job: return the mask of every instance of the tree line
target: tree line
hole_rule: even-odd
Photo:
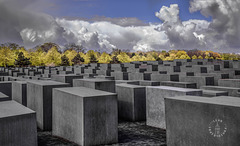
[[[112,49],[111,53],[102,52],[91,50],[86,51],[80,46],[74,44],[70,44],[66,45],[62,51],[57,44],[51,43],[47,43],[38,46],[32,49],[26,49],[22,46],[16,44],[11,44],[4,44],[0,45],[0,66],[5,66],[3,67],[10,66],[57,66],[61,65],[64,66],[68,66],[80,64],[95,63],[125,63],[135,61],[158,61],[163,60],[163,61],[167,60],[171,61],[177,59],[209,59],[232,60],[240,60],[240,55],[231,53],[219,53],[211,51],[189,50],[191,51],[181,50],[160,51],[140,52],[142,51],[135,52],[125,51],[118,49]]]

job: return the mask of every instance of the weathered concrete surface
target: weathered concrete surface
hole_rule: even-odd
[[[240,88],[240,79],[220,79],[219,78],[218,83],[219,86],[230,87]]]
[[[147,125],[159,128],[166,129],[165,120],[165,111],[164,98],[166,97],[179,96],[188,95],[201,96],[202,94],[202,90],[198,89],[182,88],[173,87],[165,86],[149,86],[147,87],[146,88],[146,113]]]
[[[118,84],[124,83],[128,84],[139,85],[139,81],[129,80],[115,80],[115,83]]]
[[[235,97],[223,96],[211,98],[206,97],[186,96],[182,96],[180,97],[170,97],[165,99],[166,111],[167,138],[167,145],[170,146],[227,146],[225,145],[234,146],[238,146],[240,142],[239,136],[240,132],[237,127],[240,127],[240,118],[239,114],[240,106],[240,99]]]
[[[160,86],[160,82],[156,81],[148,81],[144,80],[146,81],[140,80],[139,83],[140,86]]]
[[[116,84],[116,91],[118,99],[118,115],[120,119],[122,119],[130,121],[141,121],[146,120],[146,87],[142,86],[127,84]]]
[[[81,145],[93,145],[108,144],[117,143],[118,139],[118,131],[117,127],[118,123],[117,112],[117,97],[116,93],[112,93],[83,87],[74,87],[72,88],[63,88],[53,89],[53,134],[64,138],[74,142]]]
[[[206,76],[185,76],[187,77],[182,76],[180,79],[181,82],[192,82],[197,84],[197,86],[198,90],[201,86],[213,86],[214,84],[214,77]]]
[[[27,81],[14,81],[16,82],[12,82],[12,99],[21,104],[25,106],[27,106],[27,90],[26,85],[27,87]]]
[[[43,130],[51,130],[52,128],[52,89],[55,88],[67,87],[70,86],[68,83],[64,83],[53,81],[42,81],[38,80],[40,81],[28,81],[27,84],[27,107],[28,107],[33,110],[36,111],[37,115],[37,123],[39,128]]]
[[[73,82],[73,86],[76,87],[85,87],[94,89],[99,90],[115,93],[115,82],[114,80],[100,79],[95,78],[91,79],[74,79]]]
[[[229,87],[217,86],[202,86],[201,89],[208,90],[223,91],[227,91],[229,96],[240,97],[240,91],[239,93],[240,89],[240,88]]]
[[[203,95],[202,96],[206,97],[210,97],[223,96],[228,96],[228,92],[227,91],[223,91],[209,90],[201,90],[203,91]]]
[[[179,75],[177,74],[151,74],[151,80],[154,81],[161,81],[159,82],[164,81],[179,81]]]
[[[29,109],[14,101],[2,101],[4,102],[0,102],[0,145],[3,146],[37,146],[37,134],[36,117],[36,113],[33,111]]]
[[[52,75],[51,78],[53,81],[63,82],[64,83],[69,83],[72,87],[73,85],[73,79],[82,79],[83,77],[83,75],[79,75],[69,74],[60,74],[58,75]]]
[[[167,81],[161,81],[160,84],[162,86],[169,86],[183,88],[192,88],[196,89],[197,87],[196,83],[186,82],[181,82]]]

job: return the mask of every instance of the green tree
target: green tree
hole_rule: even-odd
[[[74,65],[81,64],[85,61],[83,57],[81,57],[79,53],[72,59],[72,61]]]
[[[70,65],[69,58],[65,55],[64,54],[61,58],[61,66],[69,66]]]
[[[15,63],[13,63],[17,66],[22,67],[27,66],[31,64],[30,59],[31,58],[26,58],[23,53],[24,52],[20,52],[18,55],[17,59],[15,59]]]

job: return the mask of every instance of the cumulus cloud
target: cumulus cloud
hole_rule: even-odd
[[[213,47],[217,47],[221,49],[225,49],[228,48],[233,50],[231,51],[238,51],[238,50],[240,46],[240,17],[239,13],[240,7],[240,1],[234,0],[192,0],[190,4],[191,6],[189,10],[192,12],[199,11],[205,16],[210,18],[211,16],[212,20],[209,26],[208,31],[206,36],[209,41],[209,47],[210,45],[211,47],[210,42],[214,42]]]
[[[239,14],[240,2],[232,0],[192,0],[190,3],[190,12],[200,11],[204,16],[213,18],[211,22],[203,20],[194,20],[182,21],[179,17],[179,8],[177,4],[170,5],[170,7],[164,6],[154,15],[160,19],[159,24],[147,24],[136,18],[117,18],[97,17],[89,19],[83,19],[79,18],[75,19],[55,18],[47,14],[41,12],[41,9],[33,10],[36,5],[45,5],[54,6],[54,5],[45,0],[23,0],[19,1],[13,0],[0,0],[0,21],[5,23],[0,23],[0,43],[11,42],[23,43],[25,46],[30,47],[46,42],[53,42],[62,45],[69,43],[75,43],[81,45],[86,49],[98,49],[102,51],[110,52],[112,48],[126,49],[134,51],[166,50],[171,49],[204,49],[213,50],[217,48],[221,51],[228,49],[233,52],[236,52],[240,45],[240,29]]]
[[[133,17],[121,17],[113,18],[102,16],[96,16],[91,18],[87,18],[71,17],[64,17],[64,19],[69,20],[78,20],[90,22],[96,22],[103,21],[110,22],[110,23],[125,27],[132,26],[148,26],[149,24],[138,19],[139,18]]]
[[[160,11],[155,14],[159,19],[163,21],[162,27],[158,28],[159,31],[164,31],[166,34],[169,40],[170,44],[172,48],[185,49],[197,48],[201,48],[205,47],[205,38],[204,34],[201,34],[202,30],[207,29],[209,24],[207,21],[203,20],[191,20],[183,22],[180,20],[179,15],[179,8],[177,4],[173,4],[169,7],[163,6],[160,10]]]

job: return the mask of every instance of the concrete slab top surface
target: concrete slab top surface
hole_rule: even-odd
[[[182,82],[168,81],[160,81],[160,83],[171,83],[184,84],[195,84],[197,83],[189,82]]]
[[[121,83],[120,84],[116,84],[116,86],[124,87],[131,88],[146,88],[146,86],[135,85],[131,84]]]
[[[177,96],[175,97],[165,97],[165,99],[176,100],[191,102],[195,102],[202,103],[211,104],[222,105],[229,106],[240,107],[240,98],[238,97],[225,96],[211,97],[213,98],[198,96]]]
[[[127,82],[125,83],[130,82],[139,82],[139,80],[116,80],[115,79],[116,83],[121,82]]]
[[[68,85],[68,83],[64,83],[50,80],[30,80],[32,81],[27,81],[27,83],[31,83],[43,86],[59,85]]]
[[[200,88],[206,88],[204,87],[210,88],[214,88],[225,89],[229,89],[240,90],[240,88],[233,87],[219,86],[203,86]]]
[[[154,83],[160,83],[160,81],[155,81],[143,80],[139,80],[139,82]]]
[[[4,82],[0,82],[0,84],[11,83],[13,82],[11,81],[2,81]]]
[[[28,82],[26,81],[13,81],[16,83],[22,84],[26,84]]]
[[[218,79],[224,81],[229,81],[240,82],[240,79]]]
[[[99,78],[85,78],[83,79],[75,79],[77,80],[81,80],[91,82],[112,82],[115,80],[111,80]]]
[[[83,75],[70,74],[60,74],[56,75],[51,75],[54,76],[64,76],[62,77],[68,76],[73,77],[71,76],[75,77],[77,76],[78,77],[82,77]]]
[[[16,102],[12,100],[10,101],[6,101],[0,102],[0,118],[15,116],[22,115],[26,114],[35,113],[34,111]]]
[[[182,88],[167,86],[148,86],[145,88],[151,88],[160,89],[169,90],[176,91],[185,92],[198,91],[202,91],[202,89],[196,89],[186,88]]]
[[[57,88],[53,89],[56,90],[68,93],[74,95],[81,97],[92,97],[105,96],[118,95],[115,93],[107,92],[99,90],[89,88],[83,87],[69,87],[67,88]]]
[[[223,91],[211,90],[202,90],[204,94],[205,93],[213,94],[220,93],[229,93],[227,91]]]

